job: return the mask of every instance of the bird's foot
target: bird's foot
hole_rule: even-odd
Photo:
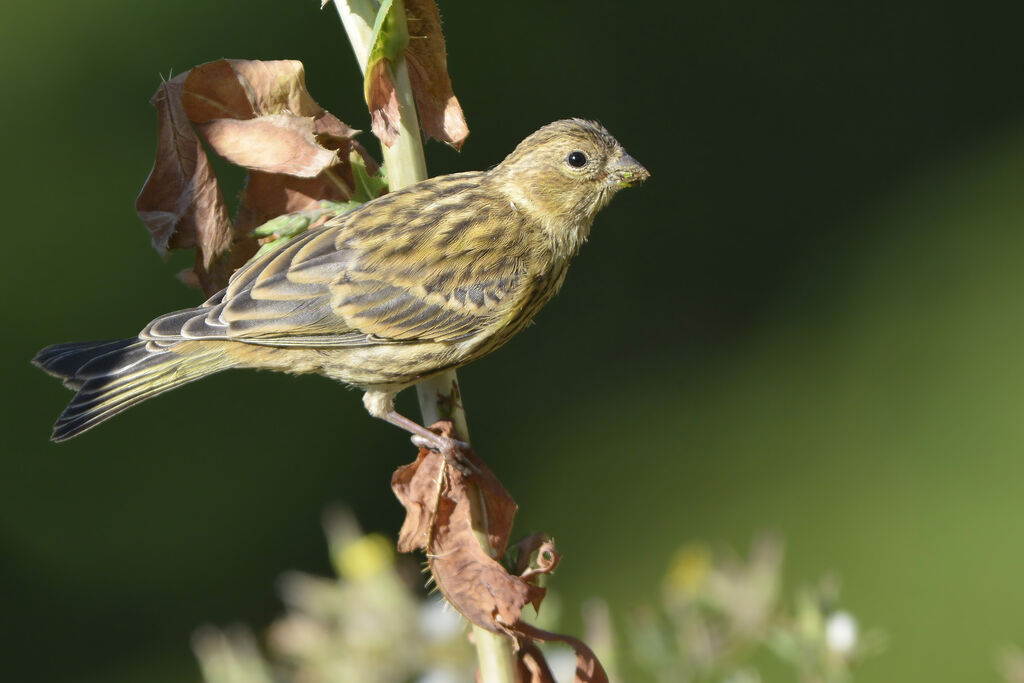
[[[420,448],[425,448],[437,452],[443,456],[447,464],[457,469],[465,476],[470,476],[479,473],[480,469],[466,456],[464,451],[470,448],[469,443],[439,434],[431,433],[430,437],[414,433],[411,437],[412,443]]]

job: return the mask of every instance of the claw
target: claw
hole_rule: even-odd
[[[449,465],[457,469],[465,476],[470,476],[475,473],[481,473],[480,469],[463,454],[464,450],[469,448],[469,443],[438,434],[432,434],[433,438],[415,434],[410,437],[411,442],[419,448],[425,448],[441,454]]]
[[[410,436],[410,441],[418,448],[424,449],[437,450],[437,446],[434,441],[418,434],[414,434]]]

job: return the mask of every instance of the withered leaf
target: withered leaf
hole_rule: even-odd
[[[516,657],[519,674],[518,680],[522,683],[557,683],[539,647],[530,640],[520,644]]]
[[[339,162],[336,152],[326,149],[319,144],[314,136],[314,123],[312,118],[289,115],[273,114],[247,120],[222,118],[195,125],[213,150],[232,163],[251,170],[307,178],[312,178]]]
[[[562,642],[573,648],[577,657],[574,683],[609,683],[608,675],[592,650],[583,641],[568,635],[552,633],[535,627],[524,622],[519,622],[513,631],[520,637],[535,641],[552,642]],[[537,648],[530,649],[520,648],[520,654],[530,658],[540,657],[543,662],[543,657]],[[548,679],[541,677],[529,679],[532,683],[547,683]],[[549,676],[551,671],[546,671]]]
[[[363,159],[367,172],[377,175],[377,165],[361,146],[352,139],[357,132],[320,107],[306,90],[303,65],[297,61],[218,60],[198,66],[162,85],[153,99],[160,119],[160,142],[154,168],[137,201],[137,210],[153,235],[154,246],[164,254],[169,249],[198,246],[196,271],[184,281],[201,284],[208,295],[225,286],[230,273],[249,259],[260,247],[250,230],[281,214],[308,209],[321,200],[342,201],[352,198],[356,182],[349,161],[353,152]],[[226,206],[199,139],[197,129],[217,154],[251,171],[234,226],[228,216]]]
[[[182,103],[189,118],[193,123],[201,123],[221,118],[250,119],[256,115],[252,91],[241,82],[228,60],[222,59],[196,66],[186,74]]]
[[[460,149],[469,132],[462,109],[453,91],[447,65],[446,46],[441,27],[440,14],[435,0],[405,0],[409,40],[406,56],[410,82],[417,105],[421,126],[425,134],[450,145],[456,149]]]
[[[460,449],[460,458],[469,463],[469,468],[448,466],[443,455],[424,448],[419,451],[416,461],[399,468],[392,477],[392,488],[407,512],[400,533],[398,547],[401,552],[425,549],[429,568],[440,591],[452,606],[471,622],[482,628],[514,638],[518,644],[518,664],[521,677],[531,683],[553,683],[554,679],[540,651],[531,641],[561,641],[573,647],[577,654],[576,683],[608,683],[608,677],[591,649],[578,639],[541,630],[521,620],[521,612],[527,603],[538,609],[546,591],[527,580],[553,570],[559,560],[552,541],[540,535],[531,536],[519,544],[520,557],[537,554],[534,568],[521,564],[521,576],[510,574],[481,547],[473,528],[473,514],[487,521],[487,531],[491,547],[503,553],[517,506],[495,476],[470,448]],[[432,425],[430,429],[448,436],[453,434],[451,422],[445,420]],[[483,505],[483,510],[474,511],[474,505]]]
[[[364,90],[371,117],[373,132],[389,148],[398,136],[400,114],[391,65],[404,53],[411,87],[419,112],[421,127],[426,134],[459,149],[469,133],[461,107],[453,92],[447,69],[446,50],[438,8],[434,0],[387,0],[381,4],[376,18],[365,75]],[[398,12],[404,12],[405,22],[399,20]]]
[[[393,145],[398,136],[400,120],[400,111],[390,63],[399,58],[408,45],[409,37],[405,21],[400,21],[405,10],[402,0],[384,0],[379,7],[373,30],[364,79],[364,93],[371,116],[371,126],[375,135],[388,147]]]
[[[241,252],[233,248],[225,254],[219,255],[209,266],[204,264],[201,252],[197,249],[194,265],[191,270],[186,269],[178,273],[177,277],[185,285],[199,289],[209,296],[223,289],[227,284],[231,272],[239,266],[230,265],[231,258],[241,257]]]
[[[170,249],[198,247],[201,257],[198,261],[204,269],[209,269],[215,259],[231,246],[232,228],[223,197],[203,148],[187,118],[181,100],[186,73],[161,84],[151,101],[158,111],[158,145],[153,168],[136,201],[136,210],[151,233],[154,247],[163,255]]]
[[[185,85],[184,105],[190,119],[195,123],[202,123],[219,118],[245,119],[278,114],[288,114],[300,117],[312,117],[317,121],[316,134],[331,132],[339,137],[351,138],[357,131],[346,126],[320,106],[312,97],[306,88],[303,63],[296,60],[282,60],[270,61],[222,59],[194,67],[188,74]],[[320,119],[327,117],[331,120],[320,125]]]
[[[505,555],[514,561],[514,570],[524,580],[533,581],[542,575],[553,573],[561,558],[555,547],[554,540],[541,533],[535,533],[517,542]]]
[[[392,479],[392,487],[408,513],[400,533],[399,548],[404,553],[420,547],[427,552],[429,566],[439,589],[452,606],[472,622],[494,632],[505,633],[518,621],[523,607],[529,603],[538,607],[545,590],[510,574],[481,547],[473,530],[471,486],[465,475],[456,468],[446,467],[443,455],[423,449],[414,463],[398,469]],[[495,477],[470,450],[462,453],[479,471],[473,475],[472,485],[486,506],[487,530],[493,548],[504,551],[516,507],[514,502]],[[450,421],[438,422],[435,428],[450,431]]]
[[[338,123],[329,135],[339,134],[323,144],[332,148],[337,147],[339,156],[346,155],[349,163],[328,168],[314,178],[301,178],[285,175],[250,171],[235,220],[237,238],[232,250],[229,268],[233,270],[245,263],[258,250],[257,239],[251,231],[275,218],[312,209],[325,202],[367,201],[387,191],[386,184],[380,178],[378,165],[359,143],[340,136],[341,131],[350,129],[332,116],[326,115]],[[236,263],[236,251],[245,256]],[[364,189],[368,179],[372,186],[369,192]],[[314,222],[309,227],[317,227],[320,222]],[[268,240],[260,240],[263,245]]]
[[[322,199],[343,200],[350,198],[351,190],[342,178],[330,173],[325,173],[313,178],[298,178],[254,171],[249,174],[247,183],[241,195],[241,202],[236,221],[240,232],[244,231],[247,236],[255,228],[278,216],[304,210],[314,205]]]
[[[359,131],[350,127],[326,111],[322,115],[314,119],[314,133],[322,144],[329,149],[338,149],[340,145],[347,143],[352,140]]]
[[[367,102],[371,117],[371,127],[373,132],[384,145],[391,147],[397,139],[399,134],[400,114],[398,98],[389,63],[383,59],[368,67],[367,76]]]
[[[304,66],[300,60],[281,60],[271,61],[231,59],[227,61],[236,74],[239,81],[245,89],[257,115],[264,115],[290,113],[299,116],[311,116],[318,119],[326,111],[314,100],[306,88]]]

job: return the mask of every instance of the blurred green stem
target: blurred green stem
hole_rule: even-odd
[[[390,65],[399,103],[400,118],[398,138],[391,147],[382,144],[383,161],[386,167],[390,191],[427,179],[427,174],[414,99],[404,55],[399,55]],[[441,419],[451,420],[460,438],[468,441],[468,428],[455,371],[451,370],[418,383],[417,390],[423,422],[427,426]],[[516,671],[511,639],[473,625],[473,633],[482,683],[514,683]],[[335,5],[353,47],[361,72],[365,75],[378,7],[374,0],[335,0]],[[488,541],[487,522],[479,491],[473,511],[474,527],[479,542],[493,556],[498,554]],[[401,0],[394,0],[395,22],[405,22],[404,7]]]

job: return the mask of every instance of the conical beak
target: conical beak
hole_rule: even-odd
[[[641,183],[650,177],[650,173],[638,162],[627,154],[623,154],[620,158],[615,161],[608,167],[609,173],[609,181],[619,187],[631,187]]]

